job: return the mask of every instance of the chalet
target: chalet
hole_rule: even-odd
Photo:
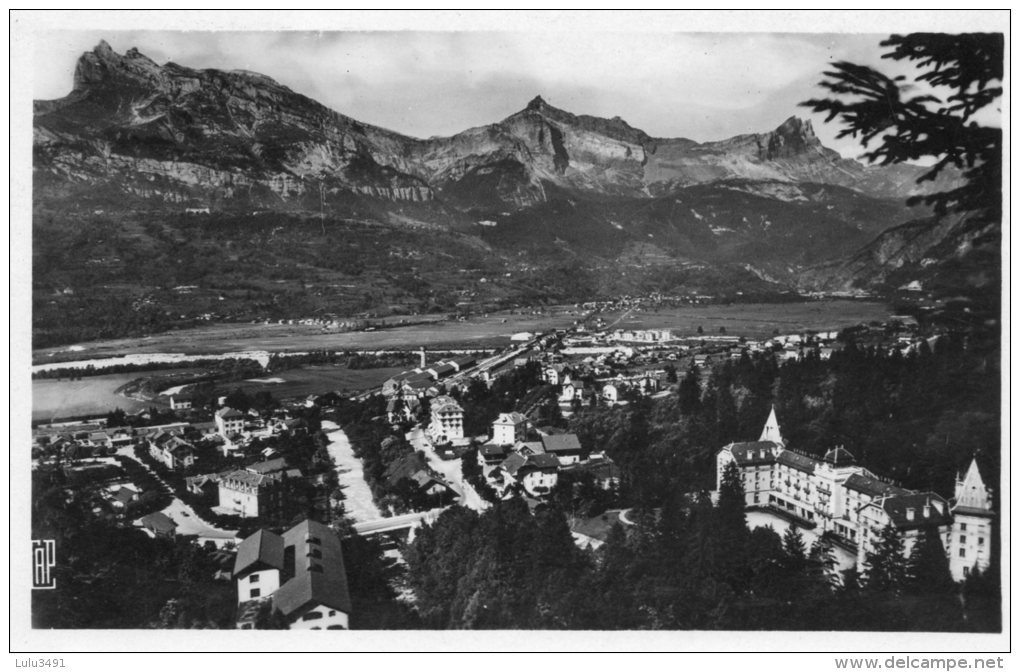
[[[555,434],[542,436],[541,441],[544,452],[556,458],[561,465],[565,465],[581,461],[582,448],[579,440],[576,434]]]
[[[507,456],[510,451],[508,446],[489,442],[479,447],[478,452],[478,461],[480,466],[485,467],[494,467],[499,465]]]
[[[603,456],[592,458],[583,462],[570,464],[561,468],[561,473],[584,474],[591,474],[598,485],[607,490],[620,485],[621,471],[612,459]]]
[[[191,395],[185,394],[174,394],[169,397],[170,406],[172,410],[186,410],[192,408],[194,399]]]
[[[140,492],[134,487],[127,485],[123,485],[116,490],[112,495],[110,503],[115,510],[122,511],[129,505],[139,500],[140,496]]]
[[[206,474],[185,478],[186,489],[192,494],[200,498],[203,503],[212,505],[217,501],[217,497],[219,490],[219,483],[221,474]]]
[[[421,403],[416,395],[405,397],[393,397],[388,400],[386,408],[388,422],[392,423],[409,422],[415,419],[421,407]]]
[[[88,441],[94,447],[105,448],[103,449],[111,448],[113,444],[110,436],[106,431],[89,432]]]
[[[348,629],[351,610],[351,601],[345,571],[341,541],[332,529],[318,522],[306,520],[279,535],[267,530],[259,530],[241,542],[234,563],[233,575],[238,589],[238,611],[237,628],[252,629],[256,628],[255,618],[263,606],[281,613],[292,629],[329,630]]]
[[[513,485],[518,484],[529,494],[533,496],[542,496],[548,494],[557,483],[560,463],[554,456],[545,454],[526,456],[513,452],[500,466],[492,476],[497,485],[501,485],[504,492]]]
[[[526,457],[545,453],[545,450],[541,441],[532,441],[526,442],[522,441],[517,443],[513,447],[513,451]]]
[[[161,433],[149,439],[149,450],[151,457],[171,470],[181,470],[186,469],[194,465],[195,451],[191,444],[177,436],[165,433]]]
[[[402,481],[409,481],[421,496],[435,498],[441,503],[453,499],[456,493],[441,479],[433,473],[422,455],[415,452],[406,455],[390,464],[384,475],[387,485],[391,488],[395,488]]]
[[[140,520],[142,527],[157,537],[174,537],[176,533],[177,524],[167,516],[160,512],[155,512],[142,517]]]

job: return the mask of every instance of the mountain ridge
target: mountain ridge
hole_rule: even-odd
[[[536,95],[522,109],[494,122],[449,136],[419,139],[353,119],[258,73],[159,65],[134,48],[121,55],[103,42],[80,58],[71,92],[61,100],[35,101],[33,166],[35,301],[33,321],[54,342],[108,332],[111,319],[138,331],[213,314],[235,319],[298,317],[316,311],[399,313],[474,306],[485,311],[545,300],[570,301],[644,292],[686,292],[727,296],[779,296],[799,290],[862,287],[879,291],[923,260],[927,278],[937,271],[926,250],[945,250],[956,228],[936,227],[899,258],[892,252],[901,233],[882,234],[930,216],[929,209],[905,205],[924,167],[864,165],[823,146],[809,121],[792,115],[771,130],[714,141],[654,137],[617,116],[609,119],[563,111]],[[113,317],[96,304],[112,301],[139,307]],[[491,278],[464,286],[465,273],[484,269]],[[65,323],[68,315],[90,328],[80,332]],[[952,177],[923,185],[926,190],[943,189]],[[904,271],[890,274],[884,267],[898,262]],[[198,288],[182,295],[176,287]]]
[[[88,165],[89,151],[74,135],[98,135],[109,143],[92,148],[92,154],[198,165],[210,170],[214,185],[239,182],[246,190],[213,189],[216,200],[243,199],[241,194],[261,193],[259,205],[303,195],[342,189],[396,201],[434,199],[451,186],[456,194],[459,180],[497,172],[499,182],[486,196],[513,208],[530,206],[544,198],[543,181],[572,190],[639,197],[659,196],[679,187],[722,179],[745,178],[832,182],[881,198],[899,196],[922,169],[868,167],[822,146],[809,122],[792,115],[774,130],[701,143],[685,138],[655,138],[618,117],[610,119],[571,113],[549,105],[540,95],[503,120],[448,136],[419,139],[353,119],[256,72],[188,68],[171,62],[160,66],[133,47],[121,56],[104,41],[78,59],[72,93],[62,99],[34,103],[38,168],[60,171],[74,181],[63,146],[86,152],[82,168],[97,182],[122,177],[126,166],[113,166],[106,176],[100,165]],[[200,190],[192,175],[176,174],[172,166],[138,163],[137,170],[188,186],[161,195],[174,203],[193,199]],[[215,145],[213,152],[197,145]]]

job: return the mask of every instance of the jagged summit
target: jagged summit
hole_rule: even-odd
[[[97,180],[170,201],[193,198],[192,194],[209,190],[221,199],[248,198],[254,193],[262,204],[319,194],[319,179],[337,188],[384,198],[429,200],[439,193],[467,208],[514,210],[549,200],[549,187],[597,197],[655,198],[687,186],[729,180],[830,183],[851,188],[867,187],[870,195],[900,194],[901,186],[822,146],[809,122],[793,115],[773,130],[705,144],[682,138],[655,138],[616,115],[610,118],[567,112],[536,94],[523,109],[502,120],[446,138],[416,139],[351,119],[261,74],[239,70],[195,69],[173,63],[158,64],[134,47],[119,55],[104,39],[78,59],[72,94],[60,100],[37,102],[35,120],[41,164],[77,180]],[[146,176],[131,168],[128,187],[119,172],[148,159]],[[95,146],[103,161],[91,162],[77,148]],[[168,182],[155,193],[149,183],[153,174]],[[195,177],[207,170],[215,171],[215,180]],[[259,189],[237,188],[238,183],[259,185]]]
[[[525,109],[530,110],[541,110],[543,106],[547,106],[548,105],[544,99],[539,95],[530,101],[527,105]]]

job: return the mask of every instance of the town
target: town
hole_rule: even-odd
[[[864,578],[890,542],[906,563],[931,532],[940,542],[947,571],[958,585],[987,573],[998,556],[996,505],[975,456],[952,455],[948,462],[958,469],[950,490],[905,488],[880,471],[880,460],[861,464],[846,446],[786,440],[772,393],[756,398],[744,388],[743,418],[708,410],[716,421],[731,423],[705,436],[733,438],[671,463],[684,474],[664,479],[663,467],[643,463],[650,445],[625,446],[598,423],[630,421],[656,408],[679,408],[677,422],[700,413],[721,394],[720,377],[763,371],[784,390],[785,374],[801,377],[867,351],[875,366],[934,358],[952,337],[906,316],[845,329],[773,335],[760,340],[723,332],[680,337],[668,329],[618,329],[593,314],[593,318],[570,329],[514,334],[502,350],[436,358],[420,347],[417,365],[349,397],[333,392],[280,400],[235,390],[210,399],[176,385],[167,396],[167,408],[36,425],[32,450],[34,501],[104,526],[143,534],[201,555],[201,589],[220,596],[218,607],[199,610],[209,627],[336,629],[358,628],[365,584],[350,579],[367,571],[356,562],[379,564],[375,590],[411,614],[426,600],[407,575],[422,571],[416,542],[460,508],[480,517],[519,501],[533,517],[552,510],[564,513],[575,550],[599,563],[617,529],[630,536],[664,514],[662,500],[680,494],[684,516],[693,516],[702,492],[718,506],[728,488],[738,487],[747,528],[779,529],[826,546],[833,555],[833,585],[846,585],[848,571]],[[172,597],[156,610],[165,623],[197,618]],[[765,421],[757,442],[744,432]],[[753,411],[768,408],[767,420]]]

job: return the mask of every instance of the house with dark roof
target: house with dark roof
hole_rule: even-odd
[[[581,461],[582,449],[581,444],[576,434],[568,434],[560,434],[542,435],[541,440],[543,446],[544,452],[557,458],[561,465],[565,465]]]
[[[504,493],[515,485],[519,485],[530,495],[538,497],[547,495],[557,483],[560,466],[560,462],[555,456],[543,453],[527,456],[514,452],[509,455],[490,475],[491,481],[498,491]]]
[[[160,433],[149,439],[149,451],[152,458],[163,464],[170,470],[184,470],[194,465],[195,457],[195,449],[190,443],[176,435],[165,433]]]
[[[597,484],[604,489],[609,489],[620,484],[621,471],[611,458],[604,456],[599,457],[593,457],[585,461],[561,467],[561,474],[591,474]]]
[[[286,492],[284,481],[286,477],[284,472],[257,473],[246,469],[228,472],[221,475],[218,482],[218,490],[219,510],[228,515],[238,515],[244,517],[265,517],[279,514],[285,507]]]
[[[904,544],[904,554],[908,556],[923,533],[928,529],[934,529],[942,540],[946,548],[951,547],[951,539],[953,518],[948,501],[933,492],[919,493],[909,492],[905,494],[885,495],[866,505],[859,512],[860,521],[857,542],[858,548],[857,563],[862,566],[869,552],[874,551],[884,528],[891,525],[900,533]]]
[[[233,574],[238,590],[238,611],[237,628],[255,629],[255,619],[264,606],[281,613],[292,629],[320,630],[347,629],[352,608],[340,539],[331,528],[315,521],[305,520],[279,535],[267,530],[260,530],[243,540],[236,555]]]
[[[155,512],[142,517],[140,520],[142,527],[158,537],[174,537],[176,533],[177,524],[167,516],[160,512]]]
[[[204,504],[212,504],[216,503],[219,489],[219,482],[221,474],[206,474],[185,478],[186,489],[191,493],[199,497]]]
[[[384,474],[387,485],[392,489],[397,488],[402,481],[406,481],[412,485],[422,497],[437,498],[439,504],[453,498],[456,494],[445,481],[438,477],[429,467],[425,459],[420,453],[412,452],[395,461],[389,465]]]
[[[140,496],[140,492],[133,487],[126,486],[122,486],[112,495],[111,505],[115,510],[122,511],[130,504],[139,500]]]
[[[493,467],[499,465],[507,456],[510,451],[509,446],[492,443],[486,443],[479,447],[478,452],[478,461],[480,466],[485,467]]]

